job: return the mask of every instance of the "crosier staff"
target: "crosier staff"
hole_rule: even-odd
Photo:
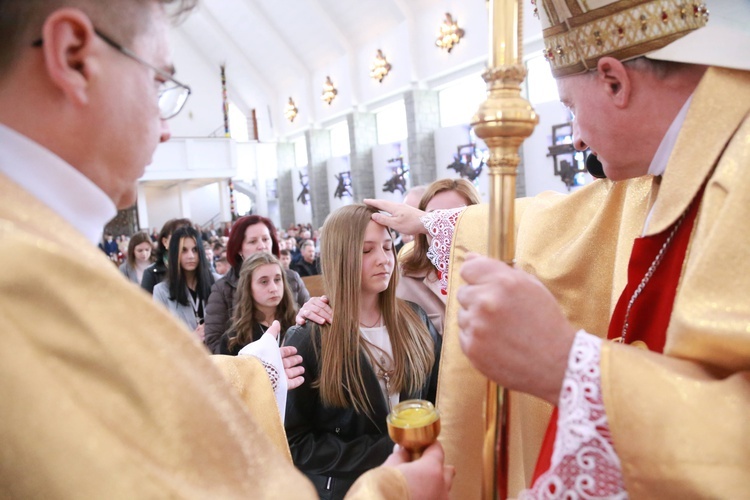
[[[538,117],[528,101],[521,97],[521,85],[526,75],[526,70],[522,63],[522,7],[519,0],[490,0],[490,29],[489,66],[483,75],[488,89],[488,97],[472,119],[472,125],[477,136],[486,143],[490,151],[488,163],[491,189],[489,239],[489,256],[512,265],[515,255],[514,212],[517,168],[520,162],[519,149],[524,140],[531,135],[538,121]],[[482,498],[486,500],[498,498],[505,499],[508,493],[508,391],[489,380],[487,387],[483,465]]]

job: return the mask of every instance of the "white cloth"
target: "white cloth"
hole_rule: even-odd
[[[27,137],[0,123],[0,150],[4,152],[0,157],[0,171],[14,182],[18,184],[49,207],[86,237],[93,245],[97,245],[101,240],[103,228],[117,213],[114,203],[99,187],[72,166],[50,151]]]
[[[238,356],[254,356],[260,360],[264,367],[271,381],[282,423],[285,418],[285,414],[287,394],[287,379],[283,364],[277,339],[271,334],[266,331],[259,340],[249,343],[239,351]]]
[[[656,176],[663,175],[666,169],[667,163],[676,143],[680,130],[684,123],[692,98],[692,94],[685,102],[673,121],[662,140],[651,162],[648,170],[648,174]]]

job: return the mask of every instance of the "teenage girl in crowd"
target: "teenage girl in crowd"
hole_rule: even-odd
[[[204,251],[200,233],[190,226],[185,226],[175,230],[170,239],[167,279],[155,286],[153,295],[154,301],[165,305],[172,314],[184,322],[201,342],[204,338],[204,315],[205,307],[214,279],[207,262]]]
[[[419,234],[414,238],[413,247],[404,247],[400,255],[400,269],[401,275],[396,292],[399,298],[417,303],[423,308],[438,331],[442,336],[447,295],[442,293],[439,280],[434,266],[427,257],[427,251],[429,247],[428,237],[424,234]],[[428,212],[440,209],[447,209],[478,204],[482,201],[479,193],[472,183],[464,179],[440,179],[430,184],[426,189],[418,205],[419,209]]]
[[[279,247],[275,227],[269,219],[256,215],[250,215],[239,218],[232,227],[227,245],[227,260],[231,266],[230,270],[212,288],[208,302],[206,314],[205,343],[211,352],[218,353],[221,337],[231,327],[231,320],[236,303],[235,295],[241,267],[244,260],[256,253],[261,252],[269,253],[278,258],[279,254]],[[292,270],[285,270],[287,281],[295,303],[301,306],[309,299],[309,294],[298,273]]]
[[[149,235],[144,232],[139,232],[132,236],[128,244],[126,261],[120,266],[120,270],[130,281],[140,285],[144,272],[153,262],[152,256],[153,246]]]
[[[314,482],[321,499],[341,499],[355,480],[364,472],[383,463],[395,445],[387,434],[386,417],[392,407],[401,400],[420,398],[434,402],[441,344],[439,336],[420,307],[396,298],[395,293],[398,276],[395,272],[396,258],[391,234],[388,229],[371,221],[372,209],[363,205],[350,205],[334,211],[324,223],[321,252],[324,287],[334,313],[331,325],[320,326],[308,321],[305,326],[290,328],[284,344],[296,347],[303,360],[305,380],[300,387],[288,393],[285,426],[294,464]]]
[[[272,255],[265,252],[259,252],[246,259],[242,264],[236,292],[237,301],[231,328],[222,335],[218,354],[236,355],[243,347],[251,342],[259,340],[274,320],[278,320],[281,326],[279,344],[283,342],[283,333],[295,323],[296,307],[286,280],[286,275],[279,261]]]
[[[184,219],[173,219],[169,220],[164,224],[160,233],[157,239],[157,245],[154,264],[145,270],[140,286],[152,294],[155,286],[165,280],[167,276],[168,253],[170,245],[170,240],[173,233],[178,228],[191,225],[191,220],[182,218]]]

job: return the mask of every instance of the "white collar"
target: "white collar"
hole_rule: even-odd
[[[677,138],[682,127],[692,99],[692,94],[686,101],[676,116],[662,140],[652,161],[649,167],[648,174],[659,176],[664,174],[669,159],[676,143]],[[643,228],[642,236],[646,234],[654,211],[655,204],[650,209],[645,220]]]
[[[69,223],[95,245],[100,242],[103,228],[117,213],[114,203],[99,187],[72,166],[50,151],[27,137],[0,123],[0,172],[22,187]]]
[[[663,175],[667,165],[668,160],[674,148],[677,138],[682,127],[690,104],[692,99],[692,94],[685,102],[673,121],[663,138],[652,160],[648,170],[648,174],[656,176]]]

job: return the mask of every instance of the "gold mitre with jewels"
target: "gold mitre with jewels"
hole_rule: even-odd
[[[595,68],[600,57],[609,56],[624,61],[644,55],[662,48],[707,24],[709,16],[708,8],[704,2],[679,0],[532,0],[536,13],[541,20],[545,47],[544,54],[549,63],[555,78],[585,72]]]

